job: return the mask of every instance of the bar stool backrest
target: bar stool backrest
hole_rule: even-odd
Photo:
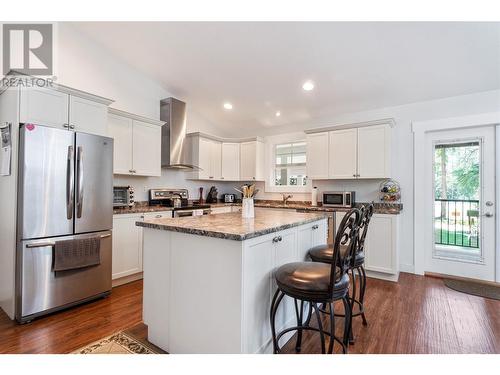
[[[356,250],[358,239],[358,232],[361,219],[361,212],[358,208],[353,208],[343,218],[337,230],[334,243],[332,263],[330,279],[330,286],[333,291],[333,286],[341,279],[348,270],[354,256]],[[343,247],[347,245],[347,251],[341,252],[341,247]],[[332,265],[337,265],[336,267]]]
[[[359,239],[356,251],[356,254],[360,253],[364,251],[364,247],[370,221],[372,217],[374,210],[374,206],[372,203],[364,207],[359,227]]]

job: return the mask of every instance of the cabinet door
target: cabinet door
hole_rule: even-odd
[[[329,135],[328,131],[323,133],[311,134],[307,135],[307,175],[309,179],[328,179],[329,170],[328,172],[329,162],[328,158],[329,152]]]
[[[210,159],[211,161],[211,177],[215,180],[221,180],[222,174],[221,164],[222,162],[222,145],[220,142],[216,142],[214,141],[211,145]]]
[[[365,243],[365,268],[368,270],[392,274],[396,274],[398,269],[396,248],[397,240],[397,217],[393,215],[374,214],[369,224],[367,236]]]
[[[55,90],[42,88],[21,88],[20,93],[20,123],[32,123],[59,128],[67,128],[69,117],[68,113],[69,107],[69,95]]]
[[[142,272],[142,239],[140,227],[135,226],[135,222],[142,220],[141,215],[114,215],[113,219],[112,258],[112,278],[115,279]]]
[[[133,120],[133,169],[135,175],[150,176],[161,176],[161,127],[156,125],[149,124],[141,121]]]
[[[75,131],[104,136],[107,136],[108,132],[107,128],[108,108],[106,105],[89,100],[73,96],[70,96],[69,117],[69,123],[73,126]]]
[[[222,143],[222,179],[232,181],[238,181],[240,177],[240,145],[237,143]]]
[[[351,179],[356,178],[357,172],[357,129],[348,129],[329,132],[329,178],[334,179]]]
[[[241,150],[240,157],[241,155],[240,168],[240,176],[242,181],[248,181],[257,180],[256,170],[257,164],[257,148],[256,142],[246,142],[241,144]]]
[[[390,125],[381,125],[379,126],[371,126],[358,129],[358,178],[386,178],[390,177]]]
[[[297,261],[297,233],[294,229],[277,232],[275,235],[281,239],[275,243],[274,264],[274,270],[285,264]],[[282,301],[276,315],[276,324],[277,330],[282,330],[285,326],[289,326],[291,322],[287,322],[287,318],[295,317],[295,309],[293,299],[287,296],[285,296]],[[277,288],[274,275],[271,282],[271,293],[273,296]]]
[[[133,123],[132,119],[112,114],[108,114],[108,135],[114,139],[113,166],[113,170],[114,174],[132,174],[133,164],[132,160],[133,156],[133,148],[132,144],[133,136]]]
[[[211,160],[212,144],[210,140],[199,137],[198,142],[194,142],[195,145],[197,145],[197,150],[195,150],[195,154],[197,154],[197,158],[194,159],[197,160],[199,166],[201,170],[194,173],[196,174],[195,178],[202,179],[208,179],[212,176],[211,171]]]
[[[309,259],[308,252],[313,246],[313,232],[312,228],[313,224],[311,222],[310,224],[299,226],[297,236],[298,234],[298,247],[297,251],[298,251],[297,261],[305,261]]]
[[[312,228],[312,247],[327,244],[328,240],[328,225],[327,227],[328,220],[324,220],[324,221],[313,223]]]

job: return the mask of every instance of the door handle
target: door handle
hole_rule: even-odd
[[[108,234],[101,235],[100,238],[102,239],[107,238],[111,236],[112,235],[108,233]]]
[[[487,212],[483,215],[486,217],[490,218],[494,216],[493,213],[489,212]]]
[[[74,202],[74,150],[73,146],[68,146],[67,163],[66,187],[67,212],[67,219],[70,220],[73,218]]]
[[[83,147],[79,146],[77,150],[77,188],[78,192],[77,197],[77,218],[81,218],[83,209],[83,197],[84,193],[83,182]]]
[[[26,245],[26,248],[30,248],[47,247],[51,247],[55,246],[55,242],[41,242],[39,243],[30,243]]]

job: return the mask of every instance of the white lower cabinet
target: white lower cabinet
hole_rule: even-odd
[[[368,276],[378,278],[397,281],[399,273],[398,238],[399,215],[387,214],[374,214],[371,219],[365,243],[365,268],[368,272]],[[341,212],[337,211],[335,214],[335,234],[337,231],[340,223],[346,212]]]
[[[137,222],[143,220],[142,214],[122,214],[113,216],[113,230],[112,253],[112,280],[142,272],[142,229],[134,224]]]
[[[304,261],[308,260],[308,251],[313,247],[327,243],[327,226],[326,222],[321,224],[316,223],[312,223],[301,226],[298,230],[298,258],[300,261]]]
[[[136,222],[146,219],[161,218],[172,218],[172,211],[163,211],[161,212],[131,214],[121,214],[113,216],[113,230],[112,253],[112,278],[113,280],[143,272],[143,231],[141,227],[136,226]]]

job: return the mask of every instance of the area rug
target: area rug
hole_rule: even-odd
[[[478,296],[491,299],[500,300],[500,286],[498,286],[476,282],[459,280],[453,279],[444,279],[444,284],[448,287],[452,289],[460,292]]]
[[[71,353],[74,354],[161,354],[150,346],[148,346],[123,332],[119,332],[81,348]]]

